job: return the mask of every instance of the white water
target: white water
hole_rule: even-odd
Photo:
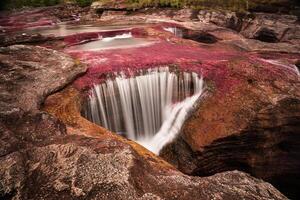
[[[164,27],[163,29],[166,31],[173,33],[175,36],[179,37],[183,37],[183,33],[181,29],[176,27]]]
[[[38,33],[42,35],[48,36],[53,35],[51,36],[63,37],[76,34],[84,33],[88,33],[103,32],[121,30],[125,31],[129,31],[133,28],[135,27],[139,27],[141,25],[115,25],[107,26],[87,25],[78,25],[61,23],[54,26],[29,28],[24,32],[29,33]]]
[[[101,40],[103,41],[106,42],[109,42],[113,40],[120,39],[126,39],[131,38],[133,37],[131,32],[127,33],[125,33],[111,37],[105,37]]]
[[[203,80],[196,73],[178,72],[170,72],[168,68],[161,68],[159,69],[152,69],[145,72],[140,72],[140,75],[133,77],[127,77],[123,74],[117,74],[115,79],[108,79],[104,83],[94,86],[91,94],[89,98],[83,114],[89,120],[115,132],[125,135],[128,138],[136,141],[143,145],[150,150],[158,154],[162,147],[173,140],[179,132],[188,114],[192,109],[194,104],[200,97],[203,92]]]
[[[131,32],[127,32],[129,33],[120,34],[112,37],[105,37],[99,36],[98,40],[93,41],[69,47],[67,51],[95,51],[122,48],[141,47],[150,45],[154,43],[155,42],[151,41],[141,38],[135,38],[133,37]]]

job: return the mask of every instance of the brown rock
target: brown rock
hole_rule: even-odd
[[[7,99],[12,99],[11,103],[1,98],[2,111],[0,117],[0,199],[7,199],[130,199],[260,199],[287,199],[282,194],[269,184],[238,171],[222,173],[207,178],[191,177],[183,174],[167,163],[132,141],[127,140],[83,119],[80,115],[79,93],[75,89],[69,88],[52,96],[46,103],[46,109],[54,115],[50,115],[39,110],[39,106],[45,96],[69,83],[76,76],[84,71],[84,67],[75,65],[70,58],[58,52],[38,47],[14,46],[6,48],[1,48],[1,95],[6,95]],[[13,84],[11,92],[8,92],[9,84]],[[21,109],[27,112],[20,113]],[[60,120],[52,116],[56,115]]]
[[[90,9],[95,11],[96,13],[97,11],[98,10],[126,10],[128,7],[128,5],[126,1],[124,0],[117,0],[113,1],[97,1],[93,2],[90,8]]]
[[[46,37],[39,34],[35,34],[17,33],[4,34],[6,33],[2,34],[0,34],[0,46],[8,46],[18,44],[35,44],[45,42],[51,40],[55,39],[51,37]]]
[[[40,47],[35,47],[20,45],[0,48],[0,77],[1,81],[0,86],[1,90],[0,95],[0,117],[10,116],[13,113],[19,113],[37,110],[45,97],[51,93],[62,88],[80,74],[86,71],[85,66],[76,65],[70,57],[56,51]]]
[[[215,91],[201,102],[198,109],[185,124],[182,130],[182,135],[177,138],[174,142],[163,149],[160,155],[185,173],[193,175],[205,176],[224,171],[236,169],[245,171],[256,177],[269,181],[276,186],[289,197],[294,198],[298,196],[299,181],[300,155],[300,137],[299,133],[300,113],[300,103],[299,78],[292,69],[285,71],[284,69],[276,75],[263,70],[263,65],[246,65],[241,61],[236,61],[228,66],[231,72],[227,79],[235,77],[241,82],[230,93],[226,93]]]
[[[264,13],[256,13],[250,18],[244,18],[242,27],[240,32],[244,37],[249,38],[256,38],[263,41],[268,42],[288,42],[299,45],[300,31],[300,26],[297,20],[297,16],[289,15],[268,14]]]

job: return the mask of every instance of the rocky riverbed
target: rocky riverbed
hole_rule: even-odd
[[[104,5],[95,3],[89,8],[83,9],[72,5],[23,10],[7,14],[0,17],[0,106],[0,198],[9,199],[225,199],[295,199],[299,196],[300,142],[299,134],[300,110],[299,71],[300,49],[300,25],[297,16],[260,13],[253,13],[241,15],[233,12],[180,10],[168,9],[143,9],[134,11],[121,6]],[[205,96],[197,104],[194,111],[188,117],[176,138],[162,149],[158,156],[138,144],[91,122],[81,116],[81,110],[91,88],[120,71],[127,76],[134,76],[138,71],[166,66],[175,71],[190,71],[202,76],[205,83]]]

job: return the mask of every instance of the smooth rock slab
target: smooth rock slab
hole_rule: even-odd
[[[62,88],[71,81],[86,70],[84,66],[76,64],[72,58],[62,53],[41,47],[38,47],[19,45],[4,47],[0,48],[0,117],[6,117],[14,113],[19,113],[37,110],[45,97],[50,94]]]

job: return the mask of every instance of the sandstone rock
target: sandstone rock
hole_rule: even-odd
[[[81,8],[77,5],[68,3],[64,4],[55,6],[27,9],[25,8],[20,10],[4,13],[3,16],[1,12],[0,17],[0,32],[4,30],[8,32],[18,31],[23,30],[27,28],[32,28],[44,26],[50,26],[60,22],[75,20],[79,20],[82,15],[86,15],[88,12],[87,8]]]
[[[160,155],[179,169],[187,174],[203,176],[211,175],[218,172],[236,169],[248,172],[254,176],[269,181],[276,186],[290,198],[295,198],[300,195],[296,188],[299,188],[299,173],[297,172],[300,166],[299,158],[300,154],[299,142],[300,104],[299,78],[295,71],[291,69],[283,70],[277,75],[266,75],[267,71],[262,74],[262,65],[251,66],[247,65],[237,66],[233,63],[229,65],[233,73],[229,77],[236,76],[241,81],[230,93],[226,94],[217,91],[202,102],[197,110],[186,123],[182,130],[182,135],[177,138],[174,142],[163,149]],[[295,74],[289,77],[290,72]]]
[[[78,101],[68,93],[64,96],[68,89],[64,90],[50,98],[50,105],[54,106],[51,113],[57,116],[61,120],[39,110],[39,105],[45,96],[69,83],[76,76],[84,71],[84,67],[75,65],[71,59],[63,54],[58,52],[39,47],[17,46],[12,46],[5,48],[1,48],[1,83],[0,92],[5,98],[1,98],[2,111],[0,117],[0,198],[7,199],[112,199],[226,199],[286,199],[286,197],[269,184],[238,171],[222,173],[207,178],[191,177],[183,174],[167,163],[133,142],[129,141],[102,128],[76,117],[80,111]],[[87,133],[94,130],[94,135]],[[77,131],[77,135],[69,135],[73,133]],[[9,98],[12,102],[4,101]],[[85,129],[81,127],[85,124]],[[78,113],[73,115],[69,113]]]
[[[16,45],[14,46],[4,47],[0,48],[0,56],[1,60],[0,65],[0,73],[1,81],[0,85],[1,91],[0,105],[1,105],[0,117],[10,116],[14,113],[19,113],[37,110],[45,97],[51,93],[63,87],[77,76],[85,71],[85,67],[75,64],[71,58],[59,52],[40,47],[35,47],[20,45]]]
[[[73,60],[61,53],[40,47],[13,46],[0,49],[1,66],[0,75],[1,110],[0,115],[0,198],[12,199],[154,199],[287,199],[270,184],[238,171],[226,172],[203,178],[184,175],[173,167],[134,142],[127,140],[89,122],[80,116],[80,91],[66,89],[49,97],[45,104],[47,113],[40,111],[40,106],[46,96],[62,88],[85,70],[83,66],[75,65]],[[156,33],[154,29],[149,29],[153,36],[171,39],[152,46],[147,50],[132,49],[128,52],[119,50],[98,54],[106,59],[97,66],[103,70],[113,71],[129,65],[134,69],[141,64],[158,65],[161,60],[170,62],[179,61],[192,67],[187,69],[204,71],[211,91],[217,91],[199,109],[185,126],[182,135],[165,149],[162,155],[184,172],[195,175],[205,175],[229,169],[241,169],[259,177],[265,178],[275,184],[277,180],[282,184],[293,179],[297,174],[295,169],[299,166],[298,157],[297,131],[299,99],[298,89],[299,81],[293,72],[257,61],[254,55],[233,51],[232,46],[208,46]],[[292,172],[292,179],[282,178],[289,170]],[[267,169],[273,168],[278,165],[278,169],[264,174]],[[280,159],[287,160],[290,164],[279,163]],[[222,90],[216,90],[220,85],[224,86]],[[265,161],[261,155],[268,155]],[[92,68],[89,73],[97,73]],[[289,112],[293,107],[295,112]]]
[[[183,21],[198,21],[198,20],[197,16],[198,12],[197,10],[189,9],[181,9],[177,11],[172,11],[174,12],[173,17],[174,20]]]
[[[243,20],[243,24],[240,32],[244,37],[249,38],[257,38],[259,35],[264,34],[271,36],[271,41],[274,42],[278,41],[282,42],[286,42],[290,41],[290,42],[295,44],[299,44],[300,32],[300,26],[297,21],[297,17],[292,15],[281,15],[261,13],[256,13],[250,18],[246,18]]]
[[[300,60],[297,60],[295,64],[298,69],[299,71],[300,69]]]
[[[274,43],[279,41],[279,40],[276,34],[273,30],[267,28],[263,28],[259,30],[255,33],[254,38],[255,39],[265,42],[267,42]]]
[[[9,46],[17,44],[33,44],[40,43],[52,40],[54,39],[50,37],[46,37],[39,34],[35,34],[19,33],[15,34],[15,33],[6,34],[8,33],[2,33],[4,34],[0,34],[0,46]]]
[[[103,140],[78,136],[66,136],[58,139],[51,144],[34,146],[20,152],[15,152],[1,157],[0,180],[0,196],[4,198],[35,199],[55,199],[59,198],[70,199],[78,198],[91,199],[187,199],[237,199],[246,198],[255,199],[259,198],[266,199],[287,199],[270,185],[252,177],[244,173],[235,171],[218,174],[207,178],[195,178],[187,176],[173,169],[160,167],[156,164],[152,164],[136,153],[130,146],[108,138]],[[22,164],[26,161],[26,165]]]
[[[103,10],[101,11],[108,10],[125,10],[129,7],[128,6],[126,2],[127,1],[122,0],[118,0],[114,1],[97,1],[93,2],[90,8],[90,9],[95,11],[96,13],[97,11],[98,10]]]
[[[207,32],[196,31],[186,30],[188,31],[183,31],[183,38],[185,39],[189,39],[199,42],[211,44],[216,43],[218,40],[218,38],[214,36],[214,35]]]
[[[298,54],[300,51],[300,46],[295,44],[291,44],[283,42],[274,43],[264,42],[258,40],[250,39],[242,39],[242,40],[237,37],[235,38],[231,35],[230,37],[234,38],[232,39],[220,41],[223,43],[229,44],[251,52],[273,52],[291,54]]]

